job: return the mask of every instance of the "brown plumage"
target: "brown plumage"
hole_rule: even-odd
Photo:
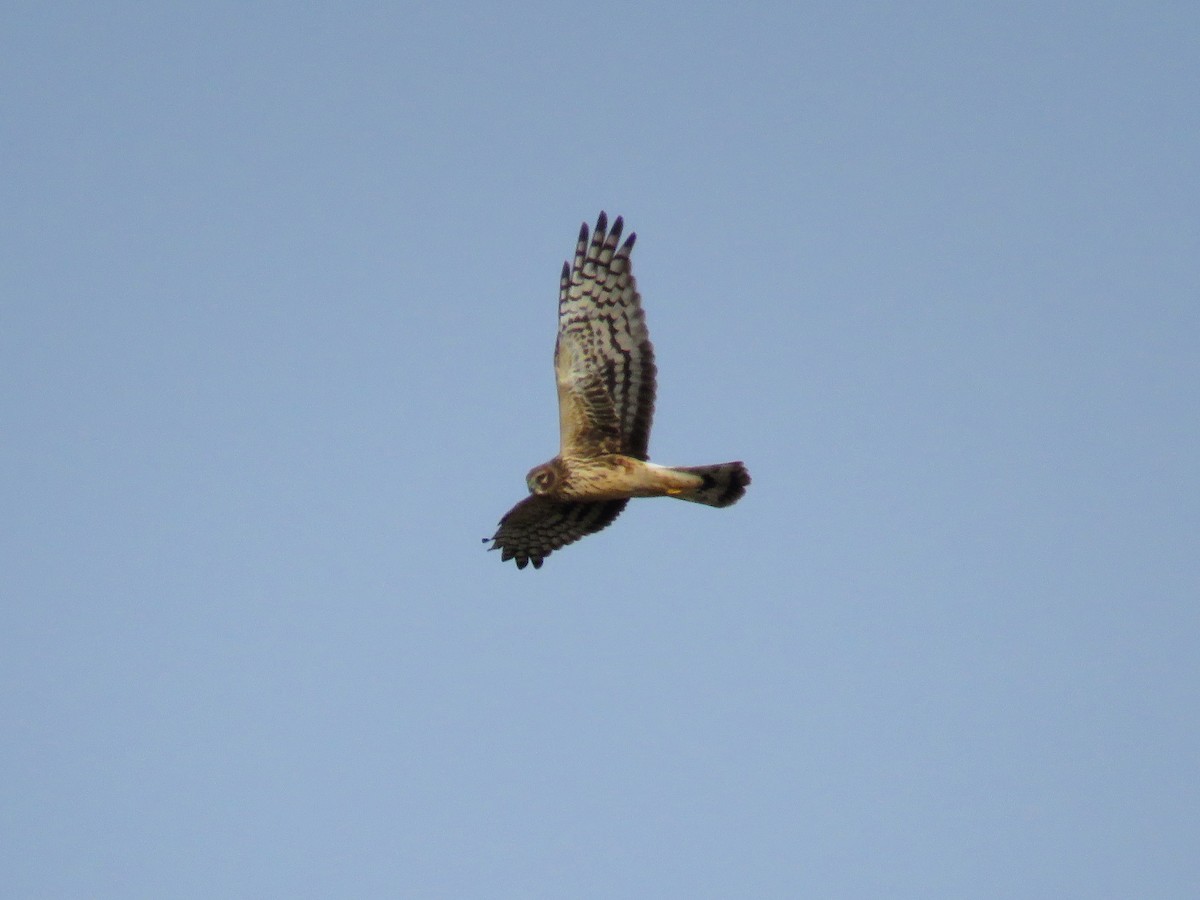
[[[564,264],[560,281],[559,326],[554,359],[560,411],[560,454],[530,471],[526,478],[530,494],[502,518],[490,549],[501,549],[503,560],[515,559],[519,569],[531,562],[537,569],[552,551],[609,526],[632,497],[668,496],[716,507],[732,505],[743,495],[751,478],[741,462],[684,468],[669,468],[648,463],[648,444],[654,409],[656,365],[630,260],[636,234],[620,243],[623,221],[619,216],[609,230],[606,214],[601,212],[590,239],[586,222],[581,228],[573,262]]]

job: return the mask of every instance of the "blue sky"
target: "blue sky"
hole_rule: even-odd
[[[0,301],[2,381],[0,604],[0,869],[10,897],[1180,897],[1200,892],[1200,464],[1200,62],[1200,11],[1185,3],[424,5],[9,4],[0,16]],[[744,501],[726,511],[661,500],[635,502],[613,527],[521,573],[481,545],[558,439],[551,358],[558,271],[579,226],[604,208],[640,234],[634,262],[661,368],[652,458],[681,465],[744,458],[755,479]]]

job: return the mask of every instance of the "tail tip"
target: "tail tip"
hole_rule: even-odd
[[[752,482],[749,473],[742,461],[736,461],[713,467],[702,473],[704,483],[699,493],[706,498],[704,502],[715,507],[722,508],[734,504],[744,496],[747,486]]]

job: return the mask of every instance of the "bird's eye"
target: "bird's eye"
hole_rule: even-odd
[[[540,486],[544,488],[550,486],[554,480],[553,475],[550,471],[546,470],[541,472],[537,476],[537,481]]]

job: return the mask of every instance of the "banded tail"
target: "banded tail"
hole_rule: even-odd
[[[693,467],[672,467],[678,471],[700,476],[703,480],[703,484],[692,492],[672,494],[675,498],[719,508],[730,506],[735,503],[745,494],[746,488],[751,482],[750,476],[743,463],[738,461],[712,465]]]

